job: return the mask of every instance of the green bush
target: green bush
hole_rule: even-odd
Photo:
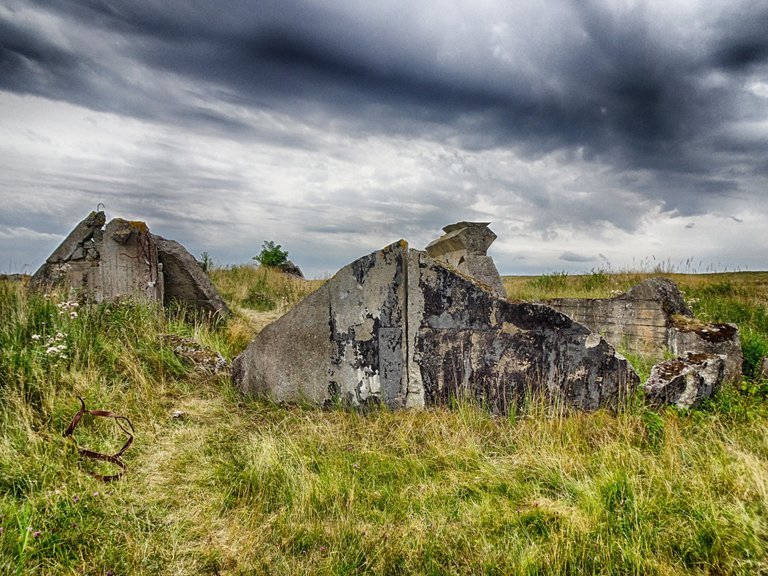
[[[285,264],[288,260],[288,252],[281,249],[281,245],[275,245],[274,241],[265,241],[263,244],[262,249],[259,255],[253,257],[260,265],[268,267],[277,267]]]

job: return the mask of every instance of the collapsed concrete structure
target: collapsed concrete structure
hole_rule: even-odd
[[[471,222],[463,221],[443,227],[445,234],[428,245],[425,250],[429,256],[452,267],[460,273],[468,276],[488,286],[493,294],[505,299],[506,294],[501,277],[491,257],[487,255],[487,250],[497,237],[488,227],[489,222]]]
[[[29,287],[34,290],[52,286],[62,286],[73,290],[83,299],[96,302],[113,300],[125,297],[139,298],[166,304],[177,301],[193,306],[211,315],[219,316],[228,315],[229,310],[211,282],[192,255],[177,242],[152,234],[144,222],[115,218],[105,225],[106,217],[104,211],[94,211],[81,221],[30,279]]]
[[[514,303],[497,297],[485,284],[477,283],[435,260],[426,252],[409,249],[404,240],[348,264],[320,288],[256,336],[244,352],[234,360],[232,377],[237,387],[245,393],[267,396],[277,401],[306,402],[322,405],[339,401],[355,407],[381,403],[393,409],[448,404],[452,398],[471,398],[495,413],[508,413],[530,398],[541,397],[564,406],[588,410],[619,406],[639,382],[631,366],[602,338],[556,310],[540,304]]]
[[[696,407],[704,400],[708,398],[718,389],[722,382],[725,368],[725,362],[722,356],[704,353],[688,353],[681,357],[660,363],[653,367],[649,379],[644,385],[645,396],[646,402],[655,407],[660,407],[670,404],[682,409],[688,409]]]
[[[724,379],[734,382],[742,377],[742,355],[738,327],[733,324],[706,324],[695,319],[682,294],[674,282],[665,278],[652,278],[644,281],[625,293],[611,299],[559,299],[545,300],[544,304],[559,310],[602,336],[615,347],[622,347],[636,353],[659,358],[668,351],[677,356],[683,356],[688,353],[702,353],[722,355],[725,362]]]

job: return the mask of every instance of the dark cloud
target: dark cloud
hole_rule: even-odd
[[[424,231],[478,213],[504,214],[506,231],[552,240],[573,234],[615,229],[633,234],[651,220],[736,212],[759,198],[767,175],[765,126],[768,94],[761,96],[768,69],[768,7],[751,2],[678,4],[554,1],[543,8],[536,2],[491,2],[474,7],[433,3],[386,2],[364,5],[349,1],[264,0],[256,3],[216,2],[167,3],[148,0],[11,1],[0,12],[0,91],[41,97],[160,125],[162,130],[236,142],[270,169],[271,163],[250,148],[254,142],[266,144],[283,163],[312,161],[312,166],[291,164],[288,170],[303,172],[302,184],[262,182],[243,165],[229,174],[198,157],[191,142],[149,143],[144,150],[131,150],[122,164],[88,165],[70,185],[87,199],[133,197],[165,226],[180,194],[202,205],[219,196],[234,204],[256,198],[269,211],[312,221],[301,229],[310,235],[346,238],[352,245],[368,232],[377,239],[390,236],[393,227],[427,241]],[[382,140],[429,142],[430,153],[414,147],[413,176],[389,174],[377,157],[358,155],[358,147]],[[330,164],[348,171],[359,162],[369,162],[374,175],[340,183]],[[354,224],[339,221],[338,202],[355,205]],[[229,216],[223,211],[188,217],[223,222]],[[302,197],[301,207],[277,197],[283,192]],[[566,250],[559,258],[577,263],[581,250]],[[402,154],[388,159],[406,165],[411,160]],[[506,168],[511,155],[525,164]],[[450,152],[429,156],[439,146]]]

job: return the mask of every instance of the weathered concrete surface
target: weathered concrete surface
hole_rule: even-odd
[[[673,318],[674,326],[669,335],[669,351],[676,356],[682,356],[688,353],[705,353],[714,354],[722,357],[724,361],[724,380],[731,382],[740,381],[742,374],[743,358],[738,327],[734,324],[706,324],[682,317]]]
[[[203,270],[197,261],[180,243],[152,234],[152,237],[157,249],[157,258],[162,265],[165,287],[163,301],[166,305],[174,301],[189,304],[214,316],[228,316],[231,312],[218,293],[209,277]]]
[[[57,285],[69,280],[76,286],[84,286],[95,292],[101,292],[100,276],[94,268],[98,267],[99,249],[102,237],[102,228],[106,221],[104,211],[92,212],[76,226],[31,278],[29,285],[30,289],[39,289],[47,285]]]
[[[738,330],[735,325],[717,324],[706,325],[696,320],[675,283],[667,278],[652,278],[642,282],[624,294],[610,299],[552,299],[544,302],[600,334],[615,347],[624,347],[638,354],[661,357],[667,350],[678,356],[688,353],[712,353],[726,356],[726,380],[738,380],[741,376],[742,357]]]
[[[648,301],[658,302],[665,313],[669,315],[680,315],[689,317],[693,317],[693,313],[686,303],[683,295],[673,280],[661,277],[645,279],[618,298],[623,300]]]
[[[48,286],[67,287],[85,300],[97,302],[128,297],[160,302],[180,300],[217,315],[227,315],[229,311],[208,278],[199,267],[194,259],[179,243],[151,234],[145,222],[113,219],[103,229],[106,219],[104,212],[93,212],[76,227],[33,276],[29,288],[37,291]]]
[[[156,244],[145,222],[126,220],[117,218],[110,221],[106,226],[100,248],[101,287],[101,294],[97,296],[97,300],[112,300],[125,297],[142,298],[153,301],[163,302],[164,284],[163,271],[158,260]]]
[[[445,234],[428,245],[425,250],[432,258],[448,264],[461,273],[489,286],[492,292],[505,299],[506,294],[500,275],[491,257],[487,255],[487,250],[497,237],[488,227],[488,222],[468,222],[464,221],[443,227]]]
[[[658,407],[671,404],[683,409],[695,407],[708,398],[719,388],[723,380],[725,363],[722,357],[712,354],[699,353],[663,362],[654,366],[648,380],[644,386],[647,402],[652,405]]]
[[[391,408],[432,406],[448,403],[452,397],[475,399],[493,413],[504,413],[537,395],[568,407],[592,410],[602,406],[616,408],[638,382],[636,374],[606,341],[564,315],[542,305],[514,303],[498,298],[482,285],[455,273],[423,252],[412,250],[402,241],[356,261],[340,270],[332,279],[273,324],[263,330],[233,364],[233,382],[245,393],[265,395],[279,401],[305,401],[322,404],[339,400],[355,407],[380,402]]]
[[[670,280],[662,278],[652,278],[639,284],[624,294],[610,299],[579,299],[571,298],[546,300],[544,303],[562,312],[600,334],[614,346],[624,346],[635,352],[647,355],[661,356],[668,347],[669,333],[672,328],[672,314],[692,316],[676,286]]]
[[[233,380],[246,393],[269,396],[277,401],[306,402],[323,405],[341,400],[355,406],[381,402],[392,408],[404,406],[406,384],[403,366],[405,362],[405,247],[396,244],[360,259],[343,268],[319,289],[311,294],[278,320],[264,328],[248,347],[233,363]]]

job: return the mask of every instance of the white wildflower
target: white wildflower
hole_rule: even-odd
[[[70,319],[74,319],[78,317],[78,315],[76,311],[71,311],[69,314]]]
[[[33,334],[31,337],[32,340],[37,341],[41,339],[41,335],[39,334]]]

